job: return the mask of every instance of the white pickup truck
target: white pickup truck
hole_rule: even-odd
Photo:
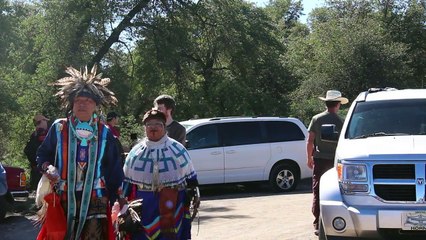
[[[335,132],[332,125],[322,127],[322,138],[329,141],[338,140],[335,158],[335,167],[331,169],[322,176],[320,184],[320,240],[329,239],[357,239],[361,238],[382,239],[426,239],[426,201],[425,197],[426,189],[425,181],[426,175],[426,89],[412,89],[398,90],[391,88],[373,89],[360,93],[353,102],[348,112],[340,136]]]

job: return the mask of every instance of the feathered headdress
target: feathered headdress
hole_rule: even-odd
[[[96,75],[97,67],[98,66],[94,65],[89,73],[88,69],[86,65],[84,73],[82,70],[79,71],[72,67],[67,67],[65,72],[71,75],[58,80],[54,83],[52,85],[60,87],[60,90],[54,95],[60,97],[62,106],[66,109],[71,109],[73,104],[74,98],[78,96],[82,96],[89,97],[96,101],[96,105],[100,104],[104,106],[112,105],[116,105],[118,101],[114,95],[116,95],[106,87],[110,82],[110,78],[102,78],[102,73]]]

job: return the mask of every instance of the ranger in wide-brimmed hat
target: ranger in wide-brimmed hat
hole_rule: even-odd
[[[335,151],[337,146],[337,142],[322,141],[321,136],[321,126],[324,124],[335,124],[337,132],[340,132],[343,124],[343,119],[338,116],[337,113],[339,111],[341,104],[346,104],[349,102],[347,98],[343,97],[340,91],[334,90],[328,90],[325,97],[318,97],[326,103],[327,110],[314,116],[311,121],[308,128],[309,134],[307,144],[307,164],[309,168],[313,169],[312,185],[313,193],[313,198],[312,211],[315,218],[313,223],[314,227],[314,233],[318,236],[319,218],[320,213],[319,202],[319,185],[321,176],[329,169],[333,167]]]
[[[319,97],[319,99],[320,99],[327,102],[327,101],[332,102],[340,102],[342,104],[347,104],[349,102],[347,98],[343,97],[342,96],[341,92],[336,90],[328,90],[326,94],[326,97]]]

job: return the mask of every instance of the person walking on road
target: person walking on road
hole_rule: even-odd
[[[325,102],[327,110],[314,116],[311,120],[308,128],[307,155],[307,166],[313,170],[312,185],[313,197],[312,212],[315,218],[313,223],[315,235],[318,235],[320,209],[319,204],[319,185],[321,176],[334,165],[334,159],[337,142],[322,141],[321,136],[321,126],[324,124],[335,124],[336,130],[340,133],[343,123],[343,119],[337,114],[340,108],[341,104],[348,104],[348,99],[342,96],[341,92],[334,90],[328,90],[325,97],[320,97],[318,98]]]

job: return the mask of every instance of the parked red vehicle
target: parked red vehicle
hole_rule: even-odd
[[[0,161],[0,221],[4,220],[7,211],[10,211],[13,207],[15,200],[19,200],[23,201],[28,199],[29,194],[26,188],[26,179],[25,170],[21,168],[17,167],[3,166]]]

